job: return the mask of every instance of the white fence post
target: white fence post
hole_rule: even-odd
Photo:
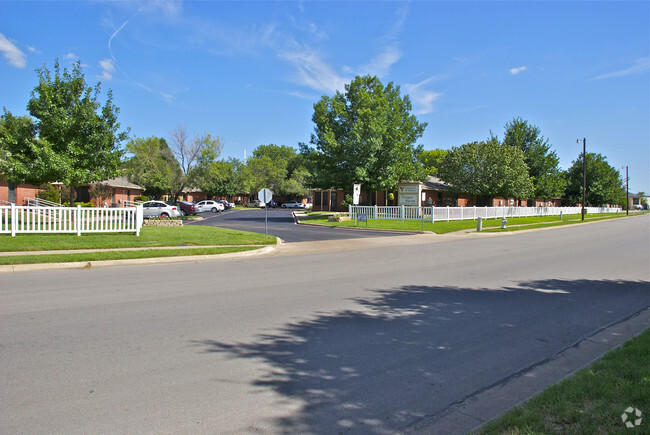
[[[404,205],[402,205],[400,210],[401,218],[402,223],[404,220],[404,211],[405,213]]]
[[[77,205],[76,215],[75,218],[75,223],[78,237],[79,236],[81,236],[82,229],[82,225],[81,206]]]
[[[14,203],[11,203],[11,236],[15,238],[16,232],[16,228],[18,223],[16,207]]]
[[[374,207],[374,219],[377,220],[379,219],[378,214],[378,208],[376,204]]]
[[[431,215],[432,221],[431,219],[432,225],[435,221],[434,213],[435,209],[433,205],[432,204],[431,209]]]
[[[450,220],[450,208],[451,207],[447,206],[447,222],[451,221]]]

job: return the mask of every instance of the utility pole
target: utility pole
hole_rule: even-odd
[[[626,215],[630,216],[629,215],[629,182],[628,165],[625,165],[626,175],[624,180],[626,184]],[[621,168],[622,170],[622,165]]]
[[[583,187],[582,210],[582,215],[581,219],[583,222],[585,218],[585,214],[586,192],[586,138],[583,138]],[[580,142],[578,138],[577,143],[579,143]]]

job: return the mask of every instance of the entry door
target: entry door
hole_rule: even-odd
[[[13,183],[8,183],[8,201],[12,203],[16,203],[17,193],[16,185]]]

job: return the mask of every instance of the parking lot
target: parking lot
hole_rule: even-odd
[[[288,243],[297,242],[331,240],[376,237],[389,237],[397,235],[396,233],[348,230],[334,227],[318,227],[306,225],[296,225],[293,215],[294,210],[277,208],[268,210],[262,209],[231,210],[219,213],[204,212],[199,214],[204,220],[188,223],[192,225],[203,225],[228,228],[265,234],[265,218],[267,219],[268,229],[268,234],[278,237]]]

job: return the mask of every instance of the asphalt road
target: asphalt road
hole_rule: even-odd
[[[200,215],[205,219],[194,223],[191,225],[206,225],[254,232],[263,234],[267,233],[276,236],[289,243],[298,242],[328,240],[344,240],[377,237],[391,237],[399,233],[354,231],[333,227],[314,227],[305,225],[297,226],[292,214],[297,209],[287,209],[277,208],[268,210],[268,216],[264,209],[251,209],[242,210],[232,210],[217,214],[207,212]]]
[[[0,276],[0,425],[3,433],[391,433],[405,431],[471,396],[553,356],[600,329],[637,313],[650,305],[649,216],[503,236],[454,237],[414,236],[341,241],[309,243],[331,248],[301,251],[289,243],[270,255],[218,261],[6,274]]]

